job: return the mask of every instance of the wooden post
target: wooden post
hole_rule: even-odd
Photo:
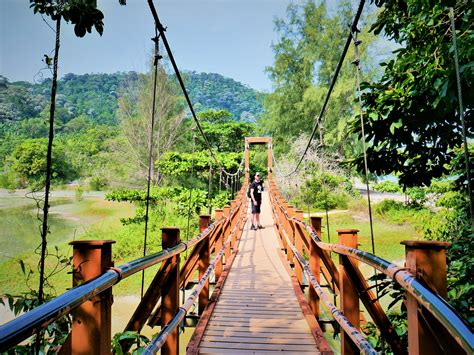
[[[72,312],[73,317],[71,335],[71,354],[111,354],[111,306],[113,301],[112,296],[112,290],[111,288],[85,302]],[[112,257],[112,245],[116,241],[108,240],[91,240],[89,241],[74,241],[69,243],[73,248],[73,287],[90,280],[102,274],[108,269],[113,266]]]
[[[446,248],[452,244],[447,242],[427,241],[417,241],[407,240],[400,243],[405,245],[406,259],[406,265],[417,279],[420,279],[434,291],[438,293],[442,298],[447,298],[446,261]],[[429,314],[425,314],[416,301],[407,291],[406,296],[406,303],[408,322],[408,354],[434,354],[449,351],[454,354],[463,353],[455,341],[449,341],[453,338],[448,334],[444,335],[444,329],[440,330],[436,321],[431,319]]]
[[[339,283],[340,293],[341,310],[345,316],[352,324],[355,328],[360,329],[360,318],[359,299],[357,291],[345,270],[345,256],[341,255],[339,257],[339,273],[340,279]],[[345,230],[337,230],[340,244],[349,247],[354,248],[358,248],[358,230],[354,229],[349,229]],[[359,353],[358,349],[347,334],[343,330],[341,333],[341,354],[357,354]]]
[[[172,268],[170,272],[169,281],[163,286],[161,310],[162,314],[161,321],[161,325],[162,329],[177,313],[179,306],[179,255],[175,255],[171,259]],[[177,228],[162,228],[162,249],[170,248],[180,243],[180,230]],[[175,328],[170,334],[167,339],[161,350],[161,354],[166,355],[171,354],[175,355],[179,354],[179,329]]]
[[[224,223],[224,227],[222,235],[222,240],[223,246],[226,241],[230,233],[231,224],[231,220],[230,219]],[[230,245],[229,245],[225,248],[224,259],[224,264],[227,264],[230,257],[231,252]],[[224,216],[229,219],[230,213],[230,207],[231,206],[228,205],[224,206]]]
[[[292,221],[286,219],[286,215],[285,217],[286,223],[286,231],[289,237],[291,243],[295,244],[294,243],[294,229],[293,222],[290,222]],[[292,249],[288,246],[287,253],[287,258],[289,262],[290,266],[294,266],[294,257]],[[286,209],[289,217],[290,218],[294,216],[294,207],[290,205],[287,205]]]
[[[296,224],[297,223],[293,223],[294,235],[294,240],[295,246],[298,252],[303,256],[303,238],[305,238],[305,236],[300,233],[300,230]],[[301,265],[297,259],[295,262],[295,273],[300,286],[303,284],[303,270]],[[298,220],[303,220],[303,211],[301,210],[296,210],[295,213],[295,218],[300,219]]]
[[[223,243],[223,228],[219,226],[220,230],[216,237],[215,246],[215,254],[217,254],[222,247]],[[215,272],[215,281],[217,282],[221,275],[222,271],[222,258],[220,258],[216,265]],[[223,215],[223,209],[216,209],[215,212],[215,221],[217,221],[221,219]]]
[[[272,175],[273,154],[272,153],[272,144],[271,140],[268,144],[267,151],[267,168],[268,178],[271,179]]]
[[[311,271],[314,275],[319,285],[321,281],[320,270],[321,266],[321,262],[320,257],[318,251],[318,247],[313,238],[310,238],[310,256],[309,263]],[[314,315],[319,321],[320,315],[320,302],[319,297],[314,289],[310,285],[309,290],[309,304]],[[315,230],[317,236],[321,238],[321,217],[310,216],[311,227]]]
[[[199,280],[203,277],[209,266],[210,259],[209,240],[209,235],[200,243],[203,243],[202,247],[199,254]],[[201,315],[204,310],[207,306],[209,299],[209,280],[207,280],[200,293],[199,296],[198,314]],[[199,220],[199,224],[200,232],[203,232],[209,225],[210,219],[210,215],[201,215]]]
[[[248,182],[250,177],[249,162],[249,150],[250,146],[246,138],[245,141],[245,148],[244,155],[245,177],[245,181]]]

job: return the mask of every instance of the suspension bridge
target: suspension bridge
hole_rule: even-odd
[[[180,230],[176,228],[162,228],[162,251],[114,267],[111,255],[113,240],[73,241],[74,288],[0,327],[0,351],[4,352],[39,332],[57,319],[67,314],[72,314],[71,333],[59,353],[88,354],[105,354],[111,352],[111,314],[113,286],[122,280],[154,265],[161,265],[124,330],[141,331],[145,324],[162,329],[146,348],[145,353],[177,354],[185,351],[179,347],[180,325],[188,318],[199,319],[186,351],[190,354],[251,354],[280,352],[333,354],[326,330],[340,331],[341,353],[377,354],[361,330],[361,325],[370,320],[376,325],[382,337],[395,354],[442,354],[448,349],[457,354],[474,352],[474,337],[471,329],[446,301],[446,262],[445,251],[450,243],[421,241],[406,241],[406,263],[402,267],[358,248],[358,231],[353,229],[338,230],[339,243],[326,243],[321,240],[321,217],[303,218],[303,212],[289,205],[280,192],[272,174],[273,166],[272,140],[268,137],[248,137],[245,146],[245,176],[242,187],[230,205],[216,210],[214,216],[200,215],[200,234],[189,241],[180,241]],[[408,349],[404,348],[394,327],[359,268],[359,264],[365,264],[388,276],[405,289],[408,323]],[[248,189],[249,173],[249,149],[252,144],[265,144],[268,148],[268,178],[263,200],[262,222],[265,229],[250,230]],[[193,285],[189,298],[180,301],[179,290]],[[337,255],[339,260],[335,262],[330,253]],[[186,250],[187,258],[181,260]]]
[[[190,240],[182,241],[179,228],[162,228],[162,250],[115,267],[112,260],[113,240],[73,241],[73,288],[0,327],[0,352],[11,352],[13,347],[34,336],[39,336],[51,324],[66,315],[72,315],[72,325],[66,341],[56,352],[62,354],[111,354],[113,286],[125,279],[156,265],[160,265],[147,289],[142,289],[142,297],[124,330],[139,332],[147,325],[160,330],[143,352],[150,355],[159,352],[163,354],[263,354],[275,352],[329,354],[377,353],[360,328],[369,321],[375,325],[383,342],[396,354],[470,354],[474,353],[474,336],[471,328],[447,302],[446,269],[446,250],[450,243],[427,241],[405,241],[406,259],[402,266],[377,256],[372,247],[372,253],[358,249],[358,229],[339,229],[337,243],[323,242],[321,236],[322,222],[320,217],[309,216],[305,218],[297,206],[291,206],[282,194],[274,177],[273,141],[271,137],[246,137],[241,169],[234,173],[226,172],[216,157],[195,113],[152,0],[148,0],[155,23],[155,89],[157,64],[161,57],[158,43],[161,38],[196,125],[210,153],[210,158],[227,178],[231,177],[233,189],[241,184],[240,189],[230,204],[210,215],[201,215],[199,219],[200,233]],[[379,301],[373,286],[360,270],[363,264],[392,280],[404,290],[408,329],[408,347],[404,346],[396,330]],[[267,146],[267,180],[263,200],[261,221],[265,229],[251,230],[249,220],[249,201],[247,197],[250,175],[250,147],[255,144]],[[322,141],[321,121],[339,72],[350,44],[358,45],[356,26],[365,2],[361,0],[323,106],[307,145],[294,169],[283,177],[288,177],[297,172],[303,161],[319,128],[321,145]],[[197,321],[191,340],[184,347],[179,340],[183,326],[189,318]],[[150,135],[149,175],[153,160],[153,135]],[[146,204],[146,223],[148,219],[150,183],[149,177]],[[155,93],[150,123],[153,128],[155,116]],[[190,289],[188,297],[180,300],[180,290]],[[121,347],[129,350],[133,344],[124,340]],[[356,57],[357,75],[361,67]],[[145,247],[148,228],[145,223]],[[334,347],[334,340],[341,342]],[[368,170],[364,157],[366,175]]]

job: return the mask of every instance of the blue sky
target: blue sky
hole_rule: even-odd
[[[200,72],[215,72],[232,78],[259,90],[271,91],[271,84],[264,71],[265,67],[272,64],[273,58],[271,43],[277,39],[274,29],[273,21],[275,17],[284,17],[287,5],[292,1],[282,0],[155,0],[162,23],[168,28],[167,35],[180,69],[194,70]],[[60,76],[70,72],[79,74],[124,71],[146,71],[147,58],[151,50],[152,44],[150,38],[154,35],[153,21],[146,0],[128,0],[127,6],[119,6],[118,0],[98,0],[98,6],[104,13],[105,30],[102,38],[96,33],[89,34],[84,38],[76,38],[71,25],[63,26],[60,54]],[[54,48],[54,33],[43,21],[39,14],[34,15],[27,0],[0,0],[0,73],[13,81],[20,80],[33,81],[34,76],[45,65],[40,60]]]

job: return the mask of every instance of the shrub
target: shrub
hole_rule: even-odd
[[[382,192],[391,193],[401,193],[402,191],[401,187],[396,182],[385,180],[373,186],[374,190]]]
[[[109,183],[107,179],[108,178],[106,178],[102,176],[95,176],[90,179],[89,184],[91,190],[100,191],[107,187]]]

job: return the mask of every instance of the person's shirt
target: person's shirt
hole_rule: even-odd
[[[263,186],[263,182],[261,180],[257,182],[257,181],[254,180],[250,187],[252,191],[253,188],[253,191],[254,197],[257,202],[260,202],[262,199]]]

